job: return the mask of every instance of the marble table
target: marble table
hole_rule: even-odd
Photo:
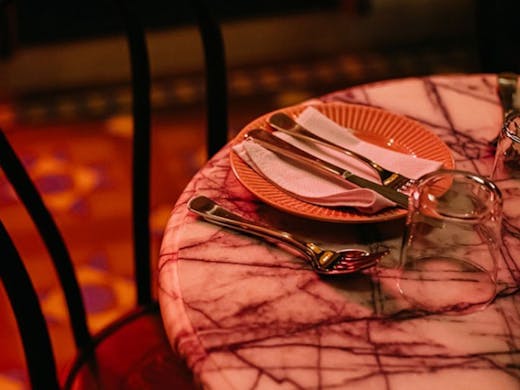
[[[198,172],[175,205],[165,231],[159,263],[159,300],[166,330],[173,348],[184,356],[204,389],[329,389],[350,388],[375,389],[520,389],[520,188],[512,187],[504,193],[505,203],[504,246],[499,266],[499,292],[494,302],[484,310],[462,316],[430,314],[411,309],[386,293],[377,269],[336,279],[319,277],[299,258],[260,240],[203,222],[187,211],[186,204],[194,194],[203,194],[249,218],[265,221],[277,227],[333,245],[372,247],[382,243],[392,249],[389,260],[398,256],[404,220],[372,224],[345,224],[317,222],[285,214],[259,201],[241,185],[230,169],[229,146],[223,149]],[[417,120],[437,134],[451,149],[458,168],[489,175],[494,152],[487,142],[498,133],[502,117],[497,95],[495,77],[490,75],[449,75],[387,81],[347,89],[321,97],[321,101],[339,101],[379,107]]]

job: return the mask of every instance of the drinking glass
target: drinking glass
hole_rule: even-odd
[[[493,182],[473,173],[459,170],[440,170],[421,177],[415,185],[410,194],[410,203],[397,274],[397,283],[400,294],[416,308],[433,313],[463,314],[482,309],[495,298],[496,291],[497,258],[500,252],[501,238],[500,231],[502,212],[502,200],[501,193]]]

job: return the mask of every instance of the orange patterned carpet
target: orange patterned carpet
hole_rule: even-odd
[[[131,124],[129,117],[121,116],[106,120],[79,124],[35,126],[6,126],[8,137],[26,165],[59,225],[76,265],[86,302],[91,329],[95,331],[132,305],[134,297],[132,287],[130,205],[130,158]],[[164,223],[176,198],[189,179],[204,161],[203,131],[196,123],[172,125],[165,121],[154,125],[153,162],[154,167],[152,204],[153,252],[157,253]],[[72,358],[68,326],[63,307],[63,299],[56,287],[56,277],[49,270],[49,261],[44,248],[29,219],[6,180],[0,176],[0,206],[2,219],[13,236],[23,257],[27,259],[51,329],[51,335],[57,346],[57,358],[60,363]],[[15,336],[16,326],[11,316],[5,314],[8,305],[2,290],[0,323],[2,352],[0,359],[0,389],[8,388],[24,381],[25,374],[21,345]]]

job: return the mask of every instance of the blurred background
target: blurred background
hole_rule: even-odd
[[[476,70],[481,65],[478,53],[478,12],[482,7],[477,0],[393,0],[253,1],[228,1],[214,2],[213,11],[222,24],[231,76],[238,70],[259,71],[265,66],[273,68],[274,63],[336,66],[338,75],[329,74],[327,79],[321,71],[310,81],[327,88],[390,77],[423,74],[441,71]],[[80,88],[94,89],[128,82],[127,56],[119,22],[109,2],[69,2],[62,0],[41,3],[33,0],[8,1],[3,13],[1,80],[2,95],[12,93],[26,95]],[[186,1],[151,1],[142,6],[142,22],[147,27],[153,78],[158,88],[173,77],[197,76],[202,66],[201,50],[192,12]],[[231,77],[231,96],[244,92],[237,77]],[[265,92],[267,86],[258,85],[253,94]],[[343,75],[342,85],[331,78]],[[491,13],[487,12],[487,25],[491,22]],[[178,103],[164,101],[164,105]]]
[[[65,237],[82,282],[91,328],[96,331],[132,304],[131,276],[130,189],[130,151],[131,131],[128,52],[120,23],[109,1],[80,2],[64,1],[0,1],[0,123],[35,180]],[[518,1],[458,0],[340,0],[230,1],[214,2],[212,11],[222,24],[228,67],[230,137],[253,119],[269,111],[350,86],[393,78],[423,76],[437,73],[520,71],[514,15],[518,10]],[[186,1],[142,1],[142,22],[146,26],[152,74],[152,220],[153,257],[157,259],[163,229],[176,199],[189,180],[206,161],[203,63],[202,48],[192,12]],[[4,176],[0,173],[0,215],[27,261],[42,299],[60,364],[72,358],[68,325],[62,309],[63,298],[55,290],[56,281],[43,245]],[[0,358],[0,389],[26,388],[23,354],[4,293],[0,290],[0,342],[3,352]]]

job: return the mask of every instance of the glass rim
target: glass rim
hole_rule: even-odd
[[[504,124],[502,127],[502,134],[511,139],[516,143],[520,143],[520,135],[511,131],[509,127],[510,127],[510,125],[516,118],[520,118],[520,111],[516,110],[513,110],[507,115],[505,119]],[[520,131],[520,127],[517,127],[519,131]]]
[[[449,169],[441,168],[441,169],[427,173],[419,178],[415,184],[410,194],[410,197],[414,197],[415,191],[425,186],[434,178],[438,176],[441,177],[458,176],[466,178],[486,187],[494,197],[493,201],[498,202],[497,207],[498,205],[500,211],[503,206],[503,197],[501,192],[497,185],[491,180],[477,173],[458,169]],[[446,218],[454,220],[475,221],[480,221],[485,216],[495,214],[497,208],[491,207],[487,207],[477,214],[464,214],[446,213],[439,210],[437,212],[439,218]]]

